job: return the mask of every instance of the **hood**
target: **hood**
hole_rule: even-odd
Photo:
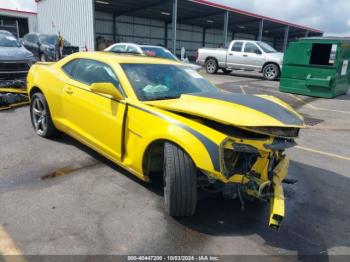
[[[268,96],[261,96],[237,94],[226,92],[218,92],[216,93],[196,93],[183,95],[178,99],[155,101],[146,102],[148,104],[169,111],[188,114],[194,116],[200,117],[219,122],[224,124],[245,127],[303,127],[304,123],[302,117],[295,111],[281,100]]]
[[[29,51],[23,47],[0,47],[0,60],[8,60],[6,61],[13,60],[30,60],[32,57],[33,59],[33,54]]]

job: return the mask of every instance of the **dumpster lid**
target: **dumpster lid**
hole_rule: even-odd
[[[300,40],[305,41],[324,41],[341,42],[350,42],[350,37],[341,37],[331,36],[327,36],[325,37],[308,37],[300,38]]]

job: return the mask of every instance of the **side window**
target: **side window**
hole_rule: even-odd
[[[231,51],[236,52],[240,52],[242,51],[243,43],[244,42],[235,42],[232,47],[231,50]]]
[[[124,53],[126,48],[126,45],[117,45],[111,49],[112,52],[119,53]]]
[[[133,47],[135,46],[128,45],[126,51],[128,53],[139,53],[137,49],[138,48]]]
[[[71,61],[65,64],[62,68],[62,69],[66,74],[72,78],[74,77],[74,73],[77,63],[78,65],[79,60],[77,59],[72,61]]]
[[[112,68],[104,63],[98,61],[87,59],[80,59],[76,66],[74,71],[74,75],[73,79],[80,82],[90,85],[94,83],[111,83],[117,88],[124,94],[124,93],[120,86],[120,83]]]
[[[248,53],[252,53],[261,54],[261,52],[259,48],[254,44],[249,42],[246,42],[244,49],[244,52]]]

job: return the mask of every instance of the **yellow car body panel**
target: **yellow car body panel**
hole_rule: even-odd
[[[240,183],[244,185],[250,185],[249,181],[254,181],[260,189],[260,193],[251,189],[245,190],[248,194],[259,196],[271,179],[271,170],[270,159],[274,158],[277,163],[284,158],[278,153],[281,149],[274,146],[280,142],[273,136],[247,137],[228,134],[224,131],[226,127],[242,130],[253,127],[300,128],[304,126],[302,117],[289,106],[280,100],[272,97],[235,95],[227,92],[220,92],[214,95],[210,94],[193,94],[183,95],[178,99],[144,102],[139,100],[130,81],[120,65],[125,63],[150,64],[183,65],[180,63],[164,59],[123,55],[101,52],[93,53],[77,53],[63,59],[56,63],[38,63],[31,67],[27,80],[29,96],[36,92],[42,92],[47,100],[52,120],[56,128],[70,135],[129,171],[144,181],[150,180],[145,169],[145,157],[148,149],[155,143],[166,141],[172,142],[182,148],[191,158],[199,170],[223,183]],[[105,63],[113,69],[125,93],[125,98],[119,101],[110,96],[93,92],[88,85],[74,80],[63,71],[62,67],[74,59],[90,59]],[[230,143],[232,148],[248,145],[255,150],[258,156],[249,174],[224,172],[223,164],[226,141]],[[286,169],[277,171],[278,181],[282,182],[287,173]],[[273,182],[281,200],[282,191],[279,184]],[[276,210],[281,204],[275,199],[272,210]],[[253,178],[253,174],[259,174],[259,178]]]

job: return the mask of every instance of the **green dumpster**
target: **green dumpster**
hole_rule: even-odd
[[[292,42],[285,53],[280,82],[280,91],[285,92],[317,97],[332,98],[347,93],[349,88],[350,80],[350,39],[341,38],[313,37],[311,38],[303,38],[296,42]]]

